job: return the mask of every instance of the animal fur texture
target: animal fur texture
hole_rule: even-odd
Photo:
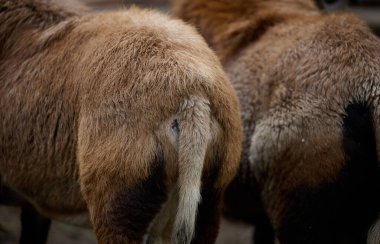
[[[380,150],[380,42],[363,21],[354,15],[345,13],[327,14],[322,12],[313,0],[176,0],[174,14],[196,27],[219,56],[240,100],[245,137],[243,153],[239,173],[226,196],[227,213],[255,224],[270,222],[280,243],[365,243],[369,229],[373,225],[368,238],[373,243],[380,243],[378,226],[375,222],[380,209],[380,178],[378,158]],[[268,236],[261,243],[274,243]],[[271,236],[270,227],[265,230]]]
[[[68,219],[88,212],[99,243],[140,243],[147,232],[152,232],[149,238],[150,243],[212,243],[216,238],[222,194],[236,173],[241,150],[242,133],[238,100],[217,58],[194,29],[177,20],[173,20],[155,11],[132,8],[127,10],[96,14],[77,4],[65,6],[59,1],[35,0],[0,0],[0,171],[2,183],[31,203],[43,216],[54,219]]]

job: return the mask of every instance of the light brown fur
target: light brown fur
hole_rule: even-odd
[[[164,187],[176,189],[177,180],[180,194],[183,187],[202,187],[196,182],[187,182],[192,176],[182,174],[192,172],[192,162],[199,159],[201,164],[198,168],[205,178],[218,168],[218,174],[212,186],[222,193],[235,174],[240,153],[241,132],[237,99],[215,56],[195,31],[179,21],[170,19],[154,11],[144,11],[134,8],[124,11],[96,14],[82,12],[81,7],[73,9],[55,3],[36,0],[24,0],[18,1],[0,0],[0,9],[0,173],[4,183],[30,201],[45,217],[58,218],[89,212],[99,243],[139,242],[143,236],[134,239],[123,231],[122,206],[130,206],[123,200],[129,192],[157,172],[156,160],[162,153],[164,162]],[[177,136],[171,129],[174,120],[178,121],[179,132]],[[186,154],[196,151],[199,145],[199,156]],[[212,157],[216,156],[221,160],[216,163]]]
[[[175,4],[175,14],[189,23],[194,24],[206,39],[210,46],[215,49],[240,99],[245,136],[244,151],[238,178],[235,181],[233,192],[243,186],[253,189],[261,189],[260,195],[272,223],[282,243],[297,243],[295,233],[300,236],[316,230],[311,228],[304,233],[295,231],[292,242],[284,232],[286,228],[285,218],[302,211],[296,205],[293,193],[304,189],[317,190],[324,185],[333,184],[341,173],[347,159],[342,143],[343,137],[343,119],[346,115],[345,109],[351,104],[364,104],[369,107],[374,119],[376,142],[380,141],[380,108],[378,98],[380,90],[380,43],[363,21],[351,14],[323,14],[312,0],[283,0],[279,1],[253,0],[230,1],[226,0],[177,0]],[[247,192],[237,200],[230,199],[237,211],[244,212],[242,202],[256,192]],[[253,207],[259,203],[246,203],[245,207]],[[315,243],[308,239],[301,243]],[[377,151],[380,152],[380,143],[377,143]],[[246,209],[245,213],[251,213],[252,209]]]

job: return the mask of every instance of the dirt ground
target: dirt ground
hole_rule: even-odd
[[[49,233],[48,244],[93,244],[97,243],[95,236],[92,230],[73,226],[58,222],[53,222]],[[19,208],[5,207],[1,206],[0,209],[0,225],[3,230],[0,234],[0,244],[17,244],[19,239],[20,227],[20,222],[19,218],[20,212]],[[253,228],[245,225],[230,222],[223,220],[219,234],[217,244],[249,244],[252,239]]]

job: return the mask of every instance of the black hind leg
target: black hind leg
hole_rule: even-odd
[[[29,243],[38,244],[45,244],[47,241],[48,233],[50,228],[51,220],[42,216],[31,206],[27,204],[27,206],[22,207],[21,218],[21,229],[20,244],[25,244]]]
[[[203,187],[201,195],[202,195],[202,199],[200,204],[198,210],[196,225],[195,235],[192,241],[192,244],[202,244],[215,243],[219,229],[221,210],[222,197],[222,193],[220,190],[216,189],[210,184]]]
[[[266,218],[256,223],[253,238],[253,243],[256,244],[274,244],[275,237],[274,236],[274,231],[272,226],[267,218]]]
[[[21,207],[22,212],[20,217],[21,223],[21,228],[20,243],[23,244],[29,243],[38,244],[46,244],[51,221],[48,219],[42,216],[21,196],[6,185],[2,183],[0,178],[0,205]]]

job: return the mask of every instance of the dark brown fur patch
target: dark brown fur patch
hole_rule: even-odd
[[[163,154],[159,153],[152,164],[153,165],[150,176],[140,183],[121,192],[109,206],[109,209],[107,214],[109,226],[118,234],[127,236],[129,240],[138,241],[142,241],[143,236],[147,233],[149,225],[159,211],[162,205],[165,201],[167,197],[167,190],[165,184],[165,175]]]

